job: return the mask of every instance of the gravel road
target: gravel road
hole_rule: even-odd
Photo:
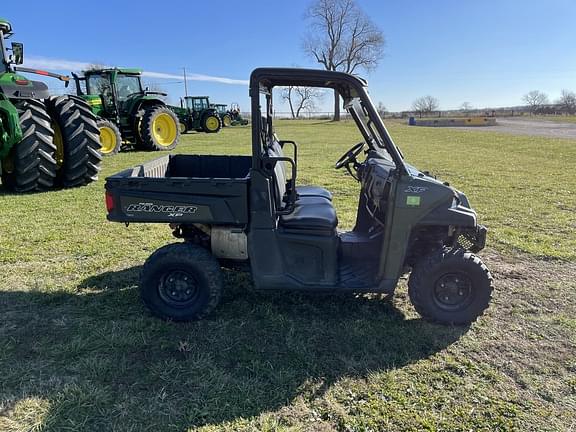
[[[461,129],[479,131],[489,131],[514,134],[519,135],[542,136],[556,138],[576,139],[576,123],[564,123],[549,121],[533,121],[521,119],[497,119],[497,126],[473,127],[456,127],[453,129]]]

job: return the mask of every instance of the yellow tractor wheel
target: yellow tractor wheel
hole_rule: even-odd
[[[172,150],[177,146],[180,135],[180,126],[179,121],[174,112],[165,106],[153,106],[146,110],[140,124],[140,134],[144,148],[151,150]]]
[[[100,134],[100,138],[101,148],[100,152],[105,156],[109,156],[117,154],[121,150],[122,141],[121,134],[118,128],[113,122],[104,119],[100,119],[97,123]]]
[[[202,129],[207,133],[215,133],[219,131],[222,127],[222,123],[219,116],[216,114],[206,114],[202,120]]]

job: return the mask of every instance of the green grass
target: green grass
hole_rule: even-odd
[[[483,254],[497,281],[493,302],[486,316],[468,329],[436,326],[421,320],[410,306],[403,282],[393,302],[374,296],[322,296],[253,292],[248,274],[227,272],[224,299],[214,314],[204,321],[185,324],[166,323],[151,317],[138,300],[137,284],[140,265],[154,249],[173,240],[167,226],[140,224],[127,227],[105,221],[103,180],[87,187],[28,195],[0,194],[0,431],[70,431],[297,430],[567,430],[576,423],[576,298],[575,141],[436,129],[416,129],[392,122],[390,130],[411,164],[432,172],[467,193],[482,222],[488,225],[490,249]],[[353,226],[359,186],[342,172],[333,170],[334,160],[360,138],[351,123],[285,121],[278,124],[279,136],[299,142],[299,182],[319,184],[333,190],[341,227]],[[183,153],[249,154],[250,128],[227,128],[217,135],[193,134],[185,136],[177,150]],[[160,154],[128,152],[105,160],[102,178]]]

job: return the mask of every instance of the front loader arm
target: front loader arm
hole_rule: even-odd
[[[58,79],[61,81],[65,82],[65,86],[66,88],[69,84],[70,80],[69,76],[52,73],[47,71],[29,68],[21,67],[14,67],[14,70],[20,72],[31,73],[44,76],[47,76]]]

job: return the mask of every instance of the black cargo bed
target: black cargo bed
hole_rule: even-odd
[[[169,155],[120,172],[106,179],[108,219],[112,221],[125,222],[168,222],[242,225],[248,223],[248,191],[252,158],[248,156],[176,155]]]

